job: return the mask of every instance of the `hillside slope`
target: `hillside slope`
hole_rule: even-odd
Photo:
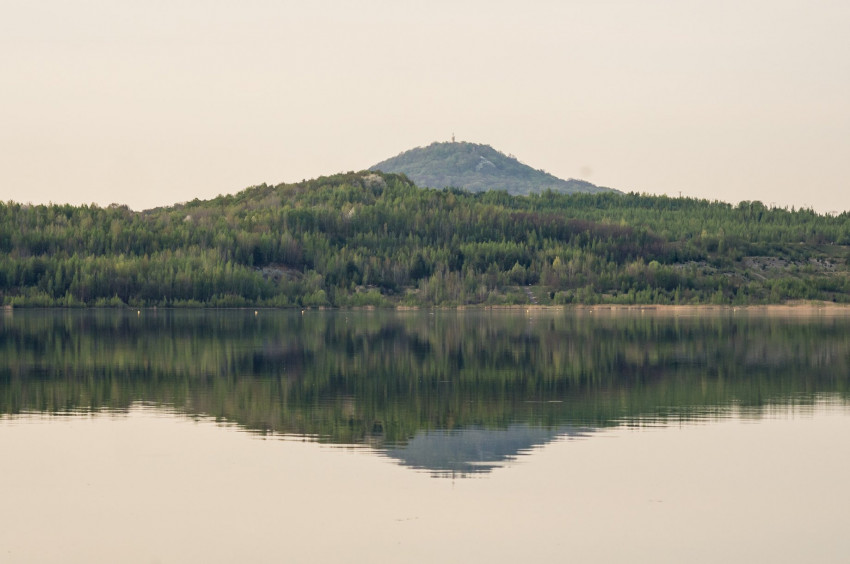
[[[701,200],[608,193],[512,196],[502,191],[433,190],[416,187],[403,175],[362,171],[289,184],[255,186],[236,194],[137,213],[121,206],[30,205],[0,202],[0,304],[15,306],[266,306],[275,307],[512,304],[761,304],[803,299],[850,302],[850,213],[827,217],[808,210],[771,209],[756,201],[735,205]]]
[[[618,192],[612,189],[600,187],[585,181],[573,179],[563,180],[541,170],[535,169],[522,163],[515,158],[504,154],[487,145],[464,142],[436,142],[426,147],[412,149],[372,166],[370,170],[405,174],[419,186],[432,188],[457,187],[476,192],[488,190],[503,190],[515,195],[543,192],[547,190],[564,193],[579,193]]]

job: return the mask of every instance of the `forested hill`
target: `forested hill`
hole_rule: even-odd
[[[426,147],[412,149],[372,166],[370,170],[405,174],[419,186],[437,188],[456,187],[475,192],[487,190],[503,190],[516,195],[539,193],[549,190],[566,193],[586,192],[591,193],[614,191],[608,188],[599,187],[585,181],[572,179],[564,180],[519,162],[516,158],[504,154],[487,145],[464,142],[436,142]]]
[[[253,187],[233,195],[136,213],[125,207],[0,204],[0,301],[6,305],[255,306],[310,306],[631,303],[773,303],[802,299],[850,302],[849,276],[850,214],[823,216],[809,210],[769,209],[757,201],[733,205],[702,200],[606,193],[512,196],[503,191],[473,192],[417,188],[405,175],[363,172],[318,178],[300,183]]]

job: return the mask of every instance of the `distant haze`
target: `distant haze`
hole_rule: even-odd
[[[850,54],[846,33],[850,4],[843,1],[614,0],[444,1],[417,3],[395,0],[297,2],[261,0],[115,2],[106,0],[18,2],[4,1],[0,29],[0,200],[110,204],[117,201],[138,209],[235,192],[251,184],[286,182],[364,168],[408,149],[452,139],[488,144],[561,178],[578,178],[620,190],[718,199],[734,203],[744,199],[828,211],[850,210]]]
[[[490,190],[501,190],[517,195],[550,191],[567,193],[584,192],[604,192],[612,189],[575,179],[560,179],[544,171],[536,169],[496,150],[488,145],[463,142],[443,142],[413,149],[373,165],[370,169],[384,172],[405,174],[419,186],[441,189],[446,187],[461,188],[475,192]]]

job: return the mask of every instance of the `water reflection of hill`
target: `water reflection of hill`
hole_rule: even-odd
[[[506,428],[498,429],[469,428],[450,431],[446,430],[420,431],[403,445],[388,446],[384,450],[386,456],[395,459],[403,465],[418,469],[423,469],[439,475],[464,475],[489,471],[539,446],[562,437],[585,437],[593,430],[568,426],[546,427],[536,427],[525,424],[511,424]]]
[[[168,405],[188,414],[207,414],[258,432],[312,435],[323,441],[342,444],[369,443],[411,466],[470,471],[465,463],[503,460],[569,429],[589,429],[613,425],[633,416],[682,420],[744,406],[811,402],[822,394],[847,399],[850,374],[850,319],[781,319],[727,314],[681,318],[626,316],[603,319],[570,312],[306,312],[150,312],[17,312],[0,318],[0,413],[126,409],[138,401]],[[473,461],[469,452],[484,445],[493,453],[490,459]]]

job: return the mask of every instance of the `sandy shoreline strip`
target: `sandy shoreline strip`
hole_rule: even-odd
[[[592,305],[569,305],[557,306],[535,305],[486,306],[475,306],[467,308],[461,307],[456,309],[475,309],[538,312],[554,311],[573,312],[585,314],[632,314],[674,316],[678,315],[687,316],[699,315],[732,314],[786,317],[803,316],[850,316],[850,304],[840,304],[829,302],[802,302],[787,303],[787,304],[753,305],[657,305],[653,304],[639,305],[606,304]]]

